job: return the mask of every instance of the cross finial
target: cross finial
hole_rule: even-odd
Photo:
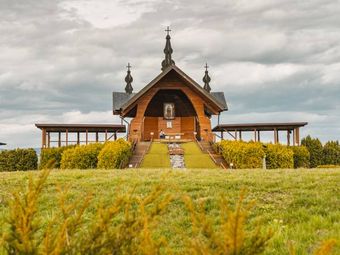
[[[170,28],[169,27],[168,25],[166,30],[165,30],[167,33],[168,36],[170,31],[171,32]]]
[[[130,68],[132,67],[129,62],[128,65],[125,67],[129,70],[127,71],[130,71]]]
[[[209,66],[208,67],[207,62],[204,67],[205,67],[206,71],[208,70]]]

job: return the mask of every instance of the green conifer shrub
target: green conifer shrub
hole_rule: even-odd
[[[340,146],[339,141],[329,141],[324,145],[323,150],[322,164],[325,165],[340,165]]]
[[[310,154],[310,167],[313,168],[317,167],[317,166],[322,164],[323,152],[323,148],[322,144],[318,138],[312,138],[309,134],[308,136],[302,139],[301,141],[301,145],[306,146]]]

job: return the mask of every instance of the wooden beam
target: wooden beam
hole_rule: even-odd
[[[97,131],[96,133],[96,142],[100,141],[99,140],[99,136]]]
[[[260,136],[260,130],[258,130],[257,133],[258,142],[260,142],[261,141]]]
[[[81,144],[80,143],[80,134],[81,133],[77,132],[77,145]]]
[[[117,132],[115,132],[114,135],[114,139],[116,142],[117,138]]]
[[[234,139],[235,137],[235,141],[237,141],[237,130],[234,131],[235,134]]]
[[[239,140],[242,141],[242,131],[240,129],[239,134]]]
[[[255,128],[254,131],[254,141],[257,142],[257,133]]]

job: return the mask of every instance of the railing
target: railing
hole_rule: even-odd
[[[143,159],[144,159],[145,156],[149,151],[151,147],[152,142],[149,142],[149,144],[147,148],[144,152],[140,158],[140,159],[136,165],[136,169],[138,166],[139,168],[141,164]]]

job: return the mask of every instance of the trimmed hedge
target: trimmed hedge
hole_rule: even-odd
[[[224,140],[217,144],[217,145],[221,151],[222,155],[228,164],[233,163],[233,167],[241,169],[246,168],[262,168],[263,164],[263,158],[265,154],[262,143],[256,142],[231,141],[230,141]]]
[[[102,149],[104,145],[100,143],[93,143],[93,144],[77,146],[76,147],[67,149],[63,151],[60,164],[60,168],[63,169],[86,169],[95,168],[97,167],[98,159],[98,155]]]
[[[294,166],[294,155],[293,151],[289,147],[279,144],[268,144],[265,146],[266,162],[266,166],[268,169],[285,168],[293,168]]]
[[[118,139],[117,141],[111,142],[107,142],[104,147],[101,151],[98,156],[98,168],[110,169],[117,168],[121,168],[125,166],[128,162],[128,161],[131,156],[131,144],[128,142],[122,139]]]
[[[60,164],[63,152],[68,149],[73,148],[76,146],[74,145],[69,145],[71,146],[66,146],[54,148],[46,148],[42,149],[40,156],[40,169],[58,169],[60,168]]]
[[[309,168],[310,162],[310,154],[308,150],[305,146],[293,146],[289,148],[292,149],[293,153],[294,153],[293,158],[294,156],[294,168]]]
[[[37,169],[38,159],[36,152],[34,149],[28,148],[30,149],[22,149],[8,150],[0,151],[0,171],[20,171],[35,170]]]

